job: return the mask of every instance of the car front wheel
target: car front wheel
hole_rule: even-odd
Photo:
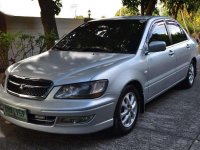
[[[136,123],[138,117],[139,107],[139,93],[137,89],[134,86],[130,85],[123,90],[117,104],[114,117],[114,133],[118,135],[123,135],[130,132],[134,127]]]

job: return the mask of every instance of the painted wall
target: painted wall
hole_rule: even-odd
[[[8,16],[7,14],[6,18],[7,28],[7,32],[14,33],[20,32],[33,35],[37,37],[38,34],[44,34],[42,23],[40,18],[38,17],[28,17]],[[60,18],[56,18],[57,27],[60,39],[64,34],[68,33],[85,22],[84,21],[83,19],[74,19]],[[13,59],[13,57],[15,61],[17,61],[21,60],[21,56],[23,56],[22,54],[18,54],[20,55],[16,57],[15,56],[16,51],[9,50],[9,55],[8,53],[9,60]],[[39,48],[35,47],[33,53],[30,53],[26,56],[30,57],[29,56],[35,55],[39,53]],[[9,62],[12,63],[12,62],[13,61]]]
[[[35,35],[42,33],[43,35],[43,27],[41,21],[42,20],[38,17],[24,17],[10,16],[6,16],[7,27],[7,31],[10,32],[14,32],[12,33],[18,32],[29,33]],[[60,18],[56,18],[57,26],[60,38],[61,37],[65,34],[69,32],[83,23],[84,23],[84,20],[82,19],[78,19]]]

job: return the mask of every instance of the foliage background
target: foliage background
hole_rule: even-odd
[[[2,64],[2,66],[0,66],[0,68],[4,69],[3,65],[5,67],[16,62],[17,61],[27,58],[34,55],[39,54],[43,52],[48,50],[48,46],[51,41],[55,41],[57,37],[54,33],[50,33],[45,35],[41,34],[38,34],[38,36],[34,36],[30,34],[20,32],[16,33],[8,33],[0,32],[0,64]]]

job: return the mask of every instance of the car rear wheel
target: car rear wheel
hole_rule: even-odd
[[[139,107],[139,93],[137,89],[133,86],[129,85],[123,90],[117,104],[114,117],[114,133],[118,135],[123,135],[129,133],[134,127],[136,123],[138,117]]]
[[[183,82],[184,86],[187,88],[191,88],[193,86],[195,78],[195,69],[196,69],[193,61],[189,66],[189,67],[188,71],[187,76]]]

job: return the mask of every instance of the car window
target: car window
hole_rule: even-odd
[[[155,23],[152,29],[151,34],[149,41],[149,43],[153,41],[162,41],[166,42],[166,46],[169,46],[170,45],[170,41],[169,36],[166,29],[164,22],[157,22],[159,23]]]
[[[136,53],[142,38],[146,23],[146,21],[140,20],[109,20],[105,21],[97,21],[89,22],[85,24],[82,25],[70,33],[54,46],[55,51],[56,50],[71,51],[92,52],[96,52],[117,53],[130,53],[134,54]]]
[[[184,30],[180,28],[176,23],[172,22],[168,22],[167,25],[172,38],[172,43],[174,44],[187,40],[187,37],[184,31],[182,31]]]

